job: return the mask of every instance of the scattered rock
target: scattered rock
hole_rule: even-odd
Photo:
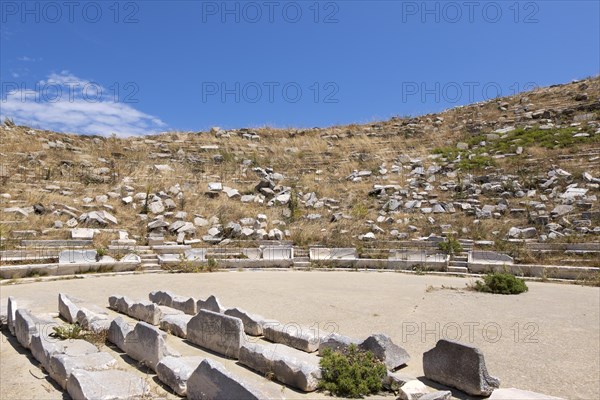
[[[359,346],[359,348],[373,353],[375,357],[384,362],[387,368],[392,371],[408,363],[410,357],[406,350],[399,346],[393,343],[389,336],[382,334],[374,334],[365,339]]]

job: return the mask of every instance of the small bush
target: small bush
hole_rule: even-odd
[[[335,352],[328,348],[319,362],[322,370],[322,381],[318,384],[321,390],[328,391],[331,395],[358,398],[366,395],[378,393],[383,388],[382,380],[386,374],[386,369],[385,365],[375,358],[371,352],[360,351],[356,345],[351,345],[346,353]]]
[[[209,272],[213,272],[217,270],[218,270],[219,266],[218,262],[215,258],[209,257],[207,259],[207,264],[204,270]]]
[[[83,329],[77,324],[72,324],[68,325],[53,326],[53,332],[51,336],[62,340],[73,339],[80,339],[84,337],[85,333]]]
[[[461,253],[463,250],[461,243],[455,238],[453,236],[449,235],[447,238],[447,240],[438,244],[438,248],[446,253],[451,255],[459,253]]]
[[[519,294],[528,291],[528,287],[523,279],[518,278],[511,274],[507,273],[492,273],[486,275],[482,281],[480,280],[476,281],[473,287],[476,291],[498,294]]]
[[[96,261],[98,261],[104,256],[108,254],[107,249],[100,247],[96,249]]]

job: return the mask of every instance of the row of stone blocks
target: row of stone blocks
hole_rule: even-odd
[[[268,393],[252,384],[233,375],[217,362],[199,357],[180,357],[166,347],[166,334],[148,323],[140,322],[132,328],[121,318],[110,321],[102,309],[86,306],[80,301],[61,294],[59,298],[59,313],[67,322],[87,321],[88,326],[103,327],[109,323],[109,339],[130,356],[156,371],[159,378],[176,392],[189,398],[278,398],[281,393]],[[53,340],[48,333],[49,328],[57,325],[51,318],[35,316],[25,309],[18,309],[13,298],[8,299],[8,326],[23,346],[29,349],[51,376],[76,399],[96,398],[100,395],[112,398],[133,398],[147,394],[148,386],[144,380],[130,373],[113,369],[117,363],[110,354],[101,352],[94,346],[82,340],[62,341]],[[299,360],[297,356],[298,351],[286,346],[261,345],[244,341],[232,342],[228,335],[223,336],[222,332],[234,332],[234,337],[241,337],[243,329],[242,319],[202,309],[197,315],[189,318],[198,324],[190,329],[196,339],[190,341],[217,352],[238,359],[241,364],[264,374],[273,373],[277,380],[290,386],[307,391],[316,389],[321,371],[316,364]],[[423,365],[426,377],[437,382],[457,388],[469,394],[499,399],[517,395],[527,398],[553,398],[538,394],[511,389],[498,389],[499,381],[488,374],[481,352],[474,347],[441,339],[434,348],[423,355]],[[320,343],[318,351],[323,352],[327,348],[340,350],[356,342],[360,347],[372,351],[391,371],[406,363],[409,355],[384,335],[373,335],[361,342],[333,333]],[[417,380],[408,380],[388,372],[387,382],[401,383],[400,398],[448,399],[451,392],[428,393],[426,387]],[[240,342],[236,357],[231,351],[237,348]]]
[[[190,399],[257,399],[274,398],[274,393],[269,393],[249,382],[231,373],[219,362],[203,357],[182,357],[167,346],[167,334],[156,327],[144,322],[137,322],[133,328],[120,317],[113,320],[109,329],[108,339],[133,359],[145,365],[155,371],[159,380],[170,387],[177,393]]]
[[[370,351],[385,364],[389,371],[395,371],[407,363],[411,358],[403,348],[394,344],[387,335],[375,334],[362,341],[334,333],[323,337],[308,329],[295,325],[284,326],[278,322],[237,308],[225,309],[213,295],[204,301],[181,297],[168,292],[152,292],[149,296],[151,301],[168,306],[176,306],[180,304],[196,304],[198,313],[194,317],[186,316],[187,324],[183,327],[161,321],[162,329],[177,330],[191,342],[231,358],[238,359],[239,363],[262,374],[271,374],[278,381],[294,388],[306,391],[316,391],[321,374],[317,358],[307,362],[306,357],[299,357],[301,352],[311,353],[318,350],[321,355],[328,349],[343,351],[353,344],[364,350]],[[507,395],[534,396],[538,395],[514,389],[499,389],[500,381],[488,373],[482,353],[475,347],[447,340],[440,340],[435,347],[423,355],[423,364],[426,378],[476,396],[491,396],[500,399]],[[451,391],[430,392],[420,381],[389,372],[385,382],[388,386],[393,382],[401,385],[400,399],[450,399]],[[263,335],[266,340],[285,345],[252,343],[244,334],[256,336]],[[185,369],[180,362],[173,359],[165,359],[170,371]],[[172,375],[169,381],[178,381]],[[541,394],[542,398],[552,398]]]
[[[118,311],[140,319],[145,318],[165,330],[186,339],[192,343],[226,357],[239,360],[242,364],[263,374],[275,370],[275,379],[294,388],[306,391],[316,391],[320,372],[317,356],[313,356],[309,361],[295,357],[297,351],[286,346],[269,347],[251,343],[246,334],[257,336],[264,334],[275,341],[281,342],[291,338],[295,346],[306,351],[315,351],[319,341],[310,335],[289,335],[276,325],[277,321],[269,320],[237,308],[225,309],[213,295],[205,300],[193,301],[165,292],[152,292],[149,297],[156,302],[154,309],[143,301],[133,301],[123,296],[110,296],[109,301],[110,307]],[[109,339],[128,354],[132,353],[134,358],[147,364],[168,381],[169,386],[179,393],[185,390],[186,382],[191,376],[185,376],[181,371],[192,371],[190,364],[199,361],[187,357],[177,358],[170,354],[156,328],[144,322],[140,322],[136,327],[142,334],[128,332],[123,319],[115,319],[109,332]],[[177,314],[166,310],[168,307],[195,304],[198,312],[193,316],[182,313]],[[127,344],[133,340],[140,341],[140,337],[151,337],[153,340],[143,340],[140,346]],[[135,313],[136,305],[138,310],[143,306],[146,310],[153,309],[154,313]],[[138,348],[147,353],[147,360],[138,352]],[[189,312],[193,311],[192,307],[185,306]],[[166,372],[175,368],[178,372]],[[164,357],[165,363],[159,363]],[[154,333],[150,334],[152,328]]]
[[[307,354],[330,347],[340,348],[340,343],[346,345],[354,343],[367,350],[373,351],[392,371],[405,364],[410,358],[404,349],[394,345],[386,335],[374,335],[361,342],[338,335],[331,335],[325,338],[310,330],[294,324],[283,325],[276,321],[235,308],[225,309],[213,295],[205,300],[196,301],[192,298],[186,298],[167,292],[159,291],[150,293],[150,300],[164,307],[178,307],[185,306],[190,313],[194,310],[188,305],[196,304],[197,314],[192,317],[188,315],[166,315],[159,322],[161,329],[171,332],[193,343],[229,358],[238,359],[241,364],[262,374],[272,374],[275,379],[284,384],[303,391],[313,391],[317,389],[321,373],[317,356]],[[262,336],[269,341],[285,345],[260,344],[245,335]],[[117,310],[122,297],[114,296],[108,301]]]
[[[94,345],[84,340],[79,339],[61,340],[51,336],[52,328],[59,325],[50,315],[36,315],[24,308],[19,308],[14,298],[8,297],[8,322],[9,330],[23,347],[30,350],[33,356],[55,382],[68,392],[71,397],[76,400],[83,399],[88,400],[101,398],[122,399],[140,398],[149,394],[149,388],[144,379],[130,372],[117,370],[117,361],[109,354],[101,351]],[[75,317],[81,320],[94,321],[96,314],[87,309],[78,309],[74,302],[63,296],[59,303],[69,309],[69,313],[61,314],[65,319]],[[67,310],[62,308],[63,313]]]
[[[120,317],[112,321],[99,307],[93,312],[88,309],[94,307],[60,293],[59,298],[59,314],[69,322],[79,322],[83,320],[108,322],[108,338],[130,357],[141,362],[157,372],[158,377],[180,395],[187,395],[189,399],[227,399],[231,398],[250,399],[279,398],[278,393],[267,393],[251,384],[231,374],[219,362],[199,357],[180,357],[166,347],[166,334],[155,327],[144,322],[137,323],[133,328]],[[82,339],[56,340],[49,335],[52,327],[60,325],[48,316],[39,317],[24,309],[17,309],[17,302],[12,298],[8,299],[8,326],[22,346],[31,350],[33,355],[53,379],[75,399],[129,399],[150,396],[149,387],[145,380],[129,372],[116,369],[117,361],[108,353],[99,351],[97,347]]]
[[[133,327],[120,317],[113,320],[102,317],[107,314],[101,308],[95,308],[94,312],[88,311],[88,320],[93,321],[99,320],[103,321],[102,325],[108,329],[108,340],[114,344],[133,359],[145,365],[156,372],[159,379],[170,387],[177,393],[192,399],[214,399],[247,398],[251,399],[274,398],[281,397],[278,393],[267,393],[253,384],[231,374],[218,362],[200,357],[183,357],[169,349],[166,342],[167,334],[146,322],[138,322]],[[86,310],[79,301],[62,294],[59,297],[59,311],[62,317],[70,322],[80,322],[76,317],[82,314],[82,310]],[[131,302],[128,314],[148,317],[151,313],[146,310],[151,308],[142,303]],[[163,318],[178,316],[192,318],[184,314],[173,314],[166,310]],[[129,303],[128,299],[120,298],[121,303]],[[102,365],[99,359],[96,365]],[[90,368],[94,360],[90,360]],[[116,306],[118,302],[112,302]],[[132,396],[129,392],[127,397]]]

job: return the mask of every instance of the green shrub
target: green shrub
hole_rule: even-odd
[[[219,265],[218,261],[214,258],[212,257],[208,257],[207,260],[207,264],[205,270],[209,272],[213,272],[219,269]]]
[[[108,253],[107,249],[100,247],[96,249],[96,261],[98,261],[104,256],[108,254]]]
[[[365,352],[360,350],[353,343],[345,353],[335,352],[328,348],[319,362],[322,370],[322,379],[319,384],[319,389],[330,392],[331,395],[358,398],[366,395],[378,393],[383,388],[382,380],[386,374],[386,369],[385,365],[375,358],[371,352]]]
[[[474,289],[478,291],[499,294],[519,294],[528,291],[528,287],[523,279],[518,278],[511,274],[507,273],[490,273],[484,277],[483,281],[479,280],[475,282]]]
[[[62,340],[73,339],[80,339],[84,337],[85,333],[81,326],[77,324],[71,324],[67,325],[53,326],[53,332],[51,336]]]
[[[438,248],[448,254],[452,255],[457,253],[461,253],[463,250],[461,243],[455,238],[451,235],[447,236],[447,240],[438,244]]]

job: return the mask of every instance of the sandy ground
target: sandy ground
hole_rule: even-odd
[[[205,274],[150,274],[125,276],[89,277],[82,279],[32,283],[0,287],[1,306],[5,308],[8,295],[28,300],[33,311],[57,312],[57,293],[64,292],[106,307],[109,295],[122,294],[135,299],[146,299],[149,291],[161,289],[199,298],[214,294],[228,307],[237,307],[288,323],[294,323],[323,332],[335,330],[346,335],[362,338],[376,332],[386,333],[412,355],[412,361],[402,371],[417,377],[422,376],[422,353],[433,347],[439,338],[456,339],[473,344],[483,350],[489,372],[501,379],[501,387],[516,387],[571,399],[600,399],[600,288],[530,282],[529,292],[516,296],[490,295],[461,290],[441,289],[442,285],[462,289],[471,280],[462,278],[425,275],[421,276],[386,272],[321,272],[237,271]],[[44,375],[25,353],[19,355],[19,346],[3,332],[0,353],[0,395],[2,399],[17,398],[59,399],[64,395]],[[180,352],[188,355],[190,345],[170,336],[169,341]],[[251,374],[247,370],[228,361],[228,366],[241,374]],[[286,398],[303,398],[307,396],[287,390]],[[307,397],[318,398],[324,394],[315,393]],[[192,354],[203,354],[196,347]]]

